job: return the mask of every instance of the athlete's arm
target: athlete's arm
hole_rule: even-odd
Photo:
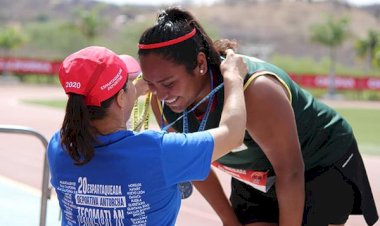
[[[242,144],[244,136],[246,121],[246,111],[244,99],[243,78],[247,72],[247,67],[240,56],[236,55],[230,48],[226,52],[226,58],[222,63],[220,67],[224,82],[224,104],[220,122],[219,123],[219,127],[208,130],[214,138],[214,147],[212,161],[216,160]]]
[[[238,220],[225,194],[218,178],[216,174],[212,168],[206,180],[202,181],[193,181],[194,185],[201,194],[207,201],[218,215],[222,222],[223,222],[223,226],[236,226],[241,225]]]
[[[304,205],[304,165],[302,155],[300,148],[294,114],[289,98],[289,95],[281,83],[276,78],[269,76],[261,76],[255,79],[248,87],[245,92],[245,98],[247,105],[247,113],[250,117],[247,118],[247,129],[252,138],[258,143],[273,166],[276,176],[276,191],[279,207],[279,225],[284,226],[301,225]]]
[[[226,52],[226,58],[222,63],[220,67],[224,82],[224,104],[219,127],[208,130],[214,138],[214,149],[212,159],[213,162],[242,144],[244,136],[246,121],[246,109],[244,100],[243,77],[247,72],[247,67],[243,61],[243,59],[237,55],[229,48]]]
[[[230,204],[225,195],[221,185],[215,173],[212,169],[207,179],[204,181],[193,182],[197,189],[202,195],[209,203],[218,215],[222,221],[224,226],[234,225],[240,225],[235,214]],[[236,87],[230,86],[229,82],[226,81],[228,74],[224,74],[225,94],[225,104],[223,110],[220,125],[223,125],[227,119],[227,123],[232,123],[230,124],[238,123],[234,126],[237,126],[239,130],[239,133],[234,135],[237,135],[239,139],[239,142],[237,146],[241,145],[244,136],[245,128],[245,124],[239,124],[241,119],[232,117],[226,114],[230,112],[225,110],[229,108],[229,104],[234,104],[233,101],[238,101],[234,103],[236,104],[244,106],[244,97],[242,88],[241,83]],[[235,147],[228,146],[230,147],[223,146],[227,143],[224,143],[223,139],[228,139],[220,137],[222,138],[215,143],[214,152],[219,149],[224,150],[225,148],[229,151]],[[231,114],[235,114],[235,117],[246,117],[245,108],[238,107],[234,110],[239,111],[245,115],[239,116],[239,113],[235,112],[231,112]],[[227,131],[226,135],[232,135],[236,132],[233,128],[230,128],[229,133]],[[236,89],[234,94],[239,95],[234,97],[229,96],[229,92],[234,92],[234,89]],[[244,75],[248,72],[245,71],[240,74]],[[212,159],[215,160],[222,156],[220,156]],[[221,69],[222,67],[228,65],[221,65]],[[226,59],[228,59],[228,54]]]
[[[214,138],[214,144],[213,161],[219,158],[228,152],[242,144],[244,136],[246,121],[246,113],[244,100],[243,81],[242,77],[247,73],[246,65],[242,62],[242,58],[236,56],[232,50],[228,50],[226,59],[221,66],[221,71],[224,78],[224,104],[221,119],[219,124],[219,128],[209,130]],[[195,186],[211,205],[223,222],[224,226],[231,225],[240,225],[225,195],[218,179],[214,172],[212,170],[205,182],[194,182]],[[241,68],[235,67],[230,63],[241,66]],[[242,76],[237,78],[236,73],[240,74]],[[240,63],[236,63],[236,61],[240,61]]]

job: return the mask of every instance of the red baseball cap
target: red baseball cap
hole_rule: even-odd
[[[124,61],[128,68],[128,79],[133,80],[139,75],[141,74],[141,68],[138,62],[135,58],[131,56],[126,54],[119,55],[119,57]]]
[[[104,47],[95,46],[91,46],[80,50],[68,56],[63,62],[59,71],[59,77],[61,85],[67,94],[73,93],[85,96],[85,104],[91,106],[100,106],[102,102],[110,98],[123,88],[128,78],[128,66],[125,62],[121,60],[119,56],[110,50]]]

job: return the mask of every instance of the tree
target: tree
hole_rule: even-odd
[[[375,58],[374,60],[376,67],[380,68],[380,46],[378,47],[377,47],[375,51],[375,55],[374,58]]]
[[[77,23],[78,28],[87,40],[88,42],[92,43],[96,37],[99,33],[105,22],[99,15],[100,9],[101,8],[97,7],[90,10],[84,10],[79,12],[79,19],[80,19]]]
[[[63,59],[66,56],[88,45],[88,40],[84,36],[80,30],[72,23],[64,21],[50,21],[42,23],[40,22],[30,23],[24,26],[24,31],[28,34],[29,40],[25,47],[30,51],[24,51],[23,56],[42,58],[49,60]]]
[[[376,64],[376,60],[375,60],[377,48],[380,48],[380,33],[373,30],[369,30],[367,36],[365,38],[357,40],[355,44],[355,49],[358,56],[362,58],[367,58],[367,70],[371,70],[373,65]]]
[[[11,51],[19,47],[26,42],[26,38],[16,26],[9,26],[4,28],[0,28],[0,47],[4,52],[4,56],[6,57],[10,57],[11,55]],[[5,62],[3,73],[6,75],[8,72],[7,68],[8,68],[7,62]]]
[[[329,16],[324,23],[316,24],[311,27],[311,39],[312,41],[328,47],[329,49],[330,66],[329,73],[329,78],[328,95],[333,97],[336,93],[335,84],[334,84],[336,72],[336,49],[342,45],[349,35],[349,31],[348,27],[349,23],[348,19],[344,17],[336,19],[331,16]]]
[[[18,28],[14,26],[9,26],[5,28],[0,28],[0,49],[4,50],[6,53],[5,55],[9,54],[9,50],[10,51],[19,47],[26,41],[26,37],[23,35],[22,34]]]

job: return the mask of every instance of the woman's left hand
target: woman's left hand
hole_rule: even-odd
[[[229,73],[226,72],[232,72],[232,74],[238,74],[243,79],[248,72],[248,68],[246,64],[241,56],[236,54],[235,53],[232,49],[227,49],[226,52],[226,56],[225,60],[222,61],[220,67],[221,72],[224,77],[228,75]]]
[[[144,79],[143,80],[141,75],[137,77],[133,81],[133,83],[136,89],[136,96],[137,98],[148,93],[149,93],[149,87],[147,83]]]

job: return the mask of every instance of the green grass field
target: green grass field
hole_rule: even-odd
[[[23,103],[29,104],[40,105],[47,106],[51,107],[64,109],[66,106],[66,100],[23,100]]]
[[[357,139],[361,152],[365,154],[380,155],[380,109],[367,109],[345,108],[337,108],[336,110],[345,118],[346,118],[353,128],[354,133]],[[30,104],[34,104],[47,106],[64,109],[66,104],[66,100],[29,100],[23,102]],[[155,123],[154,117],[150,117],[151,123]]]
[[[337,111],[345,118],[346,118],[351,125],[358,142],[361,152],[367,154],[371,154],[380,155],[380,109],[367,109],[345,108],[338,108]]]

